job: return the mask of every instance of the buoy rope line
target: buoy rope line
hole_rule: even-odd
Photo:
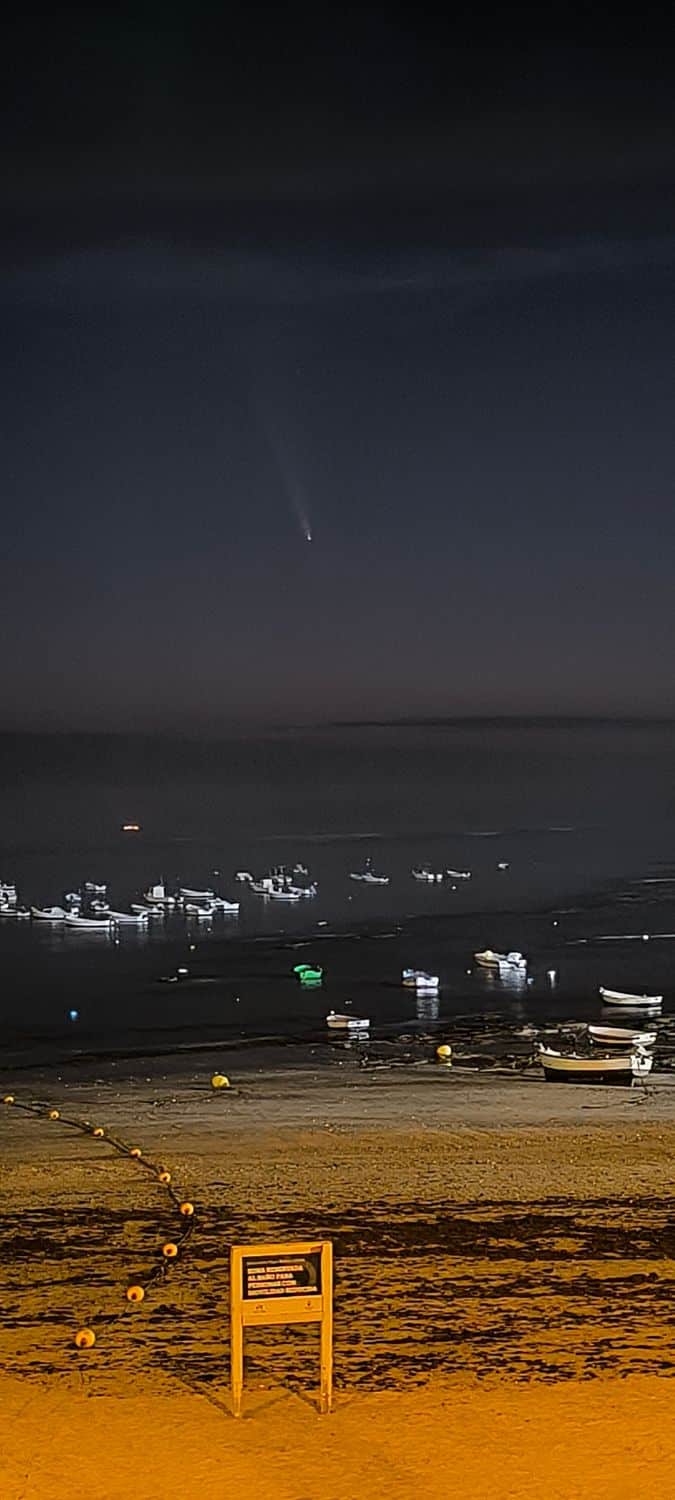
[[[194,1229],[195,1223],[195,1212],[193,1203],[182,1198],[173,1185],[171,1172],[165,1167],[150,1160],[139,1146],[131,1145],[119,1136],[90,1121],[63,1114],[61,1110],[41,1102],[19,1100],[12,1094],[6,1094],[3,1100],[4,1104],[34,1115],[69,1127],[109,1145],[121,1156],[133,1161],[151,1175],[166,1191],[180,1217],[180,1228],[174,1239],[163,1243],[160,1248],[160,1260],[144,1275],[143,1282],[129,1285],[126,1290],[126,1307],[104,1320],[109,1323],[143,1301],[147,1290],[167,1275],[169,1264],[177,1259]],[[96,1333],[91,1326],[79,1328],[74,1337],[74,1344],[79,1349],[89,1349],[96,1343]],[[104,1314],[99,1313],[97,1318],[102,1319]]]

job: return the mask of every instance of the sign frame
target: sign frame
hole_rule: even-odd
[[[232,1410],[235,1417],[241,1417],[244,1377],[244,1334],[247,1327],[271,1326],[320,1322],[320,1411],[325,1414],[332,1410],[333,1362],[333,1245],[329,1240],[278,1242],[230,1246],[230,1322]],[[293,1285],[292,1278],[300,1268],[290,1265],[284,1268],[284,1261],[300,1261],[309,1257],[318,1262],[319,1288],[303,1288],[301,1284]],[[260,1268],[261,1292],[249,1292],[249,1276],[257,1261],[263,1263]]]

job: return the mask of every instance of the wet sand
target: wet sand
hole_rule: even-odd
[[[143,1500],[195,1488],[208,1500],[244,1483],[258,1496],[344,1500],[377,1488],[395,1498],[416,1494],[595,1496],[672,1493],[673,1280],[672,1161],[675,1148],[675,1085],[666,1074],[645,1091],[543,1084],[534,1077],[488,1076],[430,1067],[361,1073],[351,1063],[327,1072],[247,1076],[242,1087],[214,1093],[207,1073],[141,1083],[54,1084],[43,1102],[103,1127],[173,1172],[173,1185],[195,1203],[194,1229],[176,1263],[163,1263],[160,1245],[176,1235],[179,1219],[167,1189],[139,1163],[67,1125],[5,1106],[0,1114],[2,1204],[0,1394],[12,1419],[7,1429],[8,1500],[52,1492],[112,1500],[132,1492]],[[247,1420],[237,1425],[228,1414],[228,1253],[231,1242],[304,1237],[331,1237],[336,1253],[335,1413],[322,1420],[311,1405],[318,1376],[314,1330],[260,1331],[248,1338]],[[96,1347],[83,1355],[73,1348],[73,1332],[84,1324],[96,1329]],[[125,1302],[125,1288],[156,1275],[139,1307]],[[23,1083],[16,1100],[37,1097]]]

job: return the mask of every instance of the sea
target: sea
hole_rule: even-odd
[[[0,880],[16,882],[24,905],[51,906],[86,881],[106,882],[112,907],[123,909],[151,884],[212,888],[241,903],[239,917],[217,916],[209,925],[173,915],[142,932],[121,928],[111,936],[0,918],[0,1064],[4,1082],[30,1072],[65,1076],[169,1076],[190,1058],[240,1071],[334,1063],[343,1047],[362,1048],[364,1058],[430,1055],[441,1040],[459,1040],[469,1055],[491,1056],[534,1028],[573,1028],[602,1015],[598,987],[664,994],[663,1027],[675,1023],[675,722],[650,720],[465,720],[300,727],[196,740],[176,735],[0,735]],[[235,871],[306,865],[319,888],[316,897],[291,908],[265,901],[234,881]],[[529,971],[523,982],[505,983],[477,967],[472,954],[483,947],[525,952]],[[330,1009],[369,1019],[368,1037],[345,1039],[325,1026]],[[400,984],[404,965],[439,974],[439,995],[418,997]],[[414,882],[410,870],[420,864],[472,873],[429,886]],[[322,987],[305,991],[292,972],[300,960],[322,965]],[[368,860],[391,881],[370,888],[349,879]]]

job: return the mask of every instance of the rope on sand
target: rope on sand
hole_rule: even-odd
[[[173,1185],[171,1172],[165,1167],[150,1160],[139,1146],[131,1145],[119,1136],[90,1121],[62,1114],[61,1110],[38,1101],[20,1101],[12,1094],[6,1094],[3,1100],[4,1104],[32,1115],[62,1124],[107,1144],[121,1156],[132,1160],[152,1176],[164,1188],[175,1207],[180,1219],[180,1227],[173,1240],[166,1241],[161,1247],[160,1258],[144,1277],[142,1282],[129,1285],[126,1291],[127,1307],[118,1314],[106,1318],[107,1323],[144,1300],[147,1290],[167,1276],[170,1262],[178,1258],[195,1227],[195,1211],[193,1203],[182,1198]],[[91,1325],[78,1329],[74,1337],[75,1346],[79,1349],[89,1349],[96,1343],[96,1333]]]

